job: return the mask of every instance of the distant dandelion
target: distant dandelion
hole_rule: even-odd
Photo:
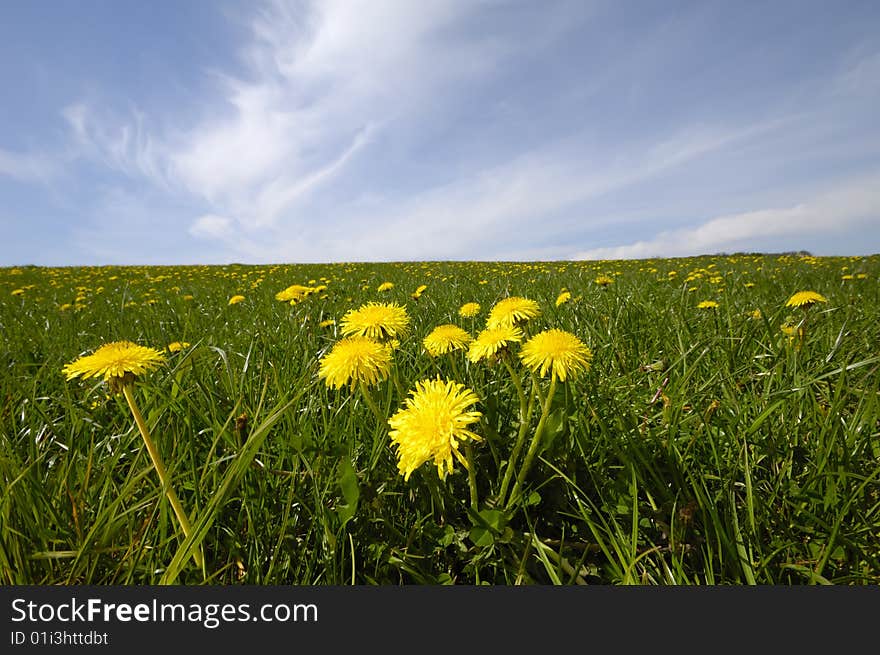
[[[521,342],[523,335],[519,328],[506,326],[484,329],[470,344],[468,354],[468,359],[475,363],[485,359],[492,359],[513,343]]]
[[[18,289],[14,289],[11,293],[12,296],[20,296],[24,294],[25,290],[21,288],[16,288]]]
[[[719,306],[716,301],[709,300],[705,300],[698,303],[697,308],[700,309],[717,309]]]
[[[555,306],[558,307],[563,304],[569,302],[571,298],[571,292],[565,290],[560,293],[555,302]]]
[[[481,307],[479,303],[473,302],[468,302],[461,306],[459,310],[459,315],[464,318],[471,318],[479,314]]]
[[[324,328],[334,326],[336,323],[335,319],[328,319],[324,320],[319,323],[319,327]]]
[[[447,324],[438,326],[429,334],[423,339],[423,345],[428,354],[435,357],[458,350],[462,350],[467,349],[468,345],[472,340],[471,335],[458,326],[450,324]]]
[[[228,304],[229,306],[234,305],[243,302],[246,298],[242,295],[234,295],[229,299]]]
[[[468,409],[480,400],[475,393],[460,383],[436,379],[417,382],[416,387],[405,401],[405,406],[387,421],[391,429],[389,436],[396,449],[399,473],[407,480],[416,469],[429,460],[433,460],[441,480],[454,470],[454,458],[467,468],[468,464],[458,448],[464,443],[470,441],[480,441],[481,437],[469,430],[468,426],[478,421],[482,414]]]
[[[514,327],[540,315],[540,306],[533,300],[515,296],[504,299],[495,304],[490,311],[487,320],[487,328],[508,327]]]
[[[568,378],[573,378],[582,372],[589,369],[592,356],[590,349],[575,335],[559,329],[550,329],[537,334],[524,343],[520,353],[520,358],[527,368],[545,378],[549,371],[553,377],[563,382]]]
[[[610,285],[614,282],[613,278],[606,275],[600,275],[595,278],[594,283],[602,287],[606,287]]]
[[[339,389],[348,384],[352,386],[359,382],[374,385],[388,377],[392,362],[392,353],[390,347],[368,337],[354,336],[340,339],[320,361],[319,378],[324,379],[328,387]]]
[[[403,336],[408,332],[410,320],[405,308],[394,303],[382,303],[370,302],[356,309],[350,310],[341,319],[341,331],[345,336],[358,335],[383,340]]]
[[[191,344],[188,342],[184,342],[176,341],[168,344],[166,347],[169,352],[178,352],[189,347]]]
[[[308,286],[294,284],[275,294],[275,300],[288,302],[291,304],[295,304],[301,301],[311,294],[316,292],[315,288]]]
[[[384,292],[389,291],[394,288],[394,284],[391,282],[383,282],[378,286],[377,291],[380,292]]]
[[[817,303],[827,303],[828,301],[825,297],[818,293],[813,291],[800,291],[791,296],[786,303],[786,306],[793,307],[800,307],[807,308]]]

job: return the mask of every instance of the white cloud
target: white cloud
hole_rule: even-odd
[[[736,251],[770,238],[785,237],[795,244],[808,235],[840,235],[858,226],[869,227],[873,230],[880,228],[880,175],[876,174],[850,180],[834,188],[788,207],[762,209],[714,218],[694,227],[662,232],[648,240],[641,240],[620,246],[597,248],[573,254],[570,259],[619,259],[688,256],[725,251]]]
[[[208,214],[200,217],[196,220],[188,230],[190,234],[196,237],[203,238],[224,240],[229,239],[233,236],[233,221],[226,217]]]
[[[6,176],[21,182],[44,182],[55,175],[58,171],[60,162],[55,158],[31,153],[18,153],[0,149],[0,176]]]

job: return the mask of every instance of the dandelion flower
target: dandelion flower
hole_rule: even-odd
[[[816,303],[824,303],[828,302],[826,298],[818,293],[813,291],[801,291],[792,295],[786,303],[786,306],[795,307],[802,307],[806,308],[811,306]]]
[[[555,302],[555,306],[558,307],[563,304],[567,302],[571,299],[571,293],[565,290],[560,293]]]
[[[490,328],[484,330],[470,343],[468,355],[468,359],[475,363],[483,359],[491,359],[510,345],[509,344],[522,341],[522,333],[519,328],[506,326]]]
[[[451,352],[455,350],[462,350],[467,348],[472,339],[471,335],[461,328],[455,325],[449,324],[445,324],[437,327],[423,339],[423,345],[428,354],[434,357]]]
[[[697,308],[700,309],[715,309],[719,306],[717,302],[709,300],[705,300],[698,303]]]
[[[750,313],[750,318],[754,319],[755,320],[760,320],[763,316],[761,311],[760,309],[756,309],[751,312]]]
[[[15,296],[19,296],[25,294],[25,290],[21,288],[16,288],[18,289],[14,289],[11,293],[11,295]]]
[[[568,378],[574,378],[581,372],[589,369],[592,356],[590,349],[575,335],[559,329],[550,329],[539,333],[531,338],[524,344],[520,353],[520,358],[531,371],[538,373],[544,378],[550,370],[553,377],[563,382]]]
[[[302,300],[315,291],[313,287],[295,284],[290,286],[275,294],[275,300],[288,302],[291,304],[295,304]]]
[[[394,288],[394,284],[391,282],[383,282],[378,286],[377,291],[380,292],[384,292],[389,291]]]
[[[487,328],[508,327],[512,327],[525,322],[540,315],[540,307],[536,301],[525,298],[514,296],[504,299],[495,304],[490,311],[487,321]]]
[[[229,299],[228,304],[229,306],[234,305],[239,303],[245,300],[245,297],[242,295],[234,295]]]
[[[614,279],[606,275],[600,275],[595,278],[594,283],[604,288],[612,284]]]
[[[480,437],[466,427],[478,421],[482,414],[477,411],[469,411],[469,407],[480,401],[475,393],[460,383],[437,380],[421,380],[405,401],[405,406],[389,419],[391,441],[397,450],[399,472],[408,480],[411,474],[424,463],[430,460],[436,465],[439,477],[443,480],[453,469],[454,463],[453,456],[467,468],[466,460],[458,449],[466,441],[481,441]]]
[[[479,314],[481,308],[479,304],[475,302],[468,302],[461,306],[459,310],[459,315],[464,318],[471,318]]]
[[[188,342],[182,342],[176,341],[168,344],[166,347],[169,352],[178,352],[189,347],[191,344]]]
[[[324,320],[319,323],[319,327],[323,328],[328,327],[334,326],[336,323],[335,319],[326,319],[328,320]]]
[[[410,320],[405,308],[394,303],[382,303],[370,302],[356,309],[348,311],[341,320],[341,331],[345,336],[358,335],[381,340],[402,336],[408,332]]]
[[[374,385],[388,377],[392,362],[392,352],[388,346],[368,337],[360,336],[353,336],[339,340],[321,360],[319,372],[319,377],[325,380],[328,387],[340,388],[349,383],[352,387],[358,382],[363,382],[369,385]]]
[[[412,298],[418,300],[427,288],[427,285],[420,285],[411,295]]]
[[[83,356],[64,367],[62,371],[68,380],[80,377],[84,379],[101,376],[116,390],[119,385],[127,383],[154,368],[164,361],[164,355],[157,350],[127,341],[106,343],[89,355]]]

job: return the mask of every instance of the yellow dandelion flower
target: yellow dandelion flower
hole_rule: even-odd
[[[482,331],[470,344],[468,354],[468,359],[475,363],[483,359],[491,359],[506,348],[512,343],[521,342],[523,334],[519,328],[507,326],[492,328],[488,328]]]
[[[335,319],[326,319],[328,320],[324,320],[319,323],[319,327],[323,328],[328,327],[334,326],[336,323]]]
[[[762,313],[760,309],[756,309],[751,312],[750,313],[750,318],[756,320],[760,320],[762,317]]]
[[[194,300],[194,296],[189,294],[185,294],[187,295],[183,295],[182,298],[185,301],[190,301]]]
[[[537,302],[533,300],[515,296],[504,299],[495,304],[490,311],[487,320],[487,328],[508,327],[512,327],[525,322],[540,315],[540,308]]]
[[[234,305],[244,301],[245,297],[242,295],[234,295],[229,299],[228,304],[229,306]]]
[[[715,301],[709,300],[705,300],[698,303],[697,308],[700,309],[716,309],[720,305]]]
[[[294,284],[275,294],[275,299],[279,301],[295,304],[304,299],[310,294],[316,291],[314,288],[307,286]]]
[[[464,318],[471,318],[479,314],[481,308],[479,304],[475,302],[468,302],[461,306],[459,310],[459,315]]]
[[[449,324],[445,324],[437,327],[423,339],[423,345],[428,354],[434,357],[451,352],[455,350],[463,350],[467,348],[472,339],[471,335],[461,328],[455,325]]]
[[[818,293],[813,291],[801,291],[792,295],[786,303],[786,306],[795,307],[802,307],[806,308],[811,306],[816,303],[824,303],[828,302],[826,298]]]
[[[595,278],[594,283],[602,287],[606,287],[610,285],[614,282],[613,278],[606,275],[600,275]]]
[[[442,480],[453,471],[454,457],[467,468],[466,460],[458,449],[465,441],[480,441],[481,437],[467,428],[482,416],[481,412],[468,410],[480,400],[473,391],[458,382],[437,380],[421,380],[405,401],[405,406],[389,419],[389,436],[396,449],[399,471],[407,481],[415,469],[432,459]]]
[[[563,304],[567,302],[571,299],[571,294],[569,291],[563,290],[557,298],[555,302],[555,306],[558,307]]]
[[[105,343],[90,355],[83,356],[65,366],[62,370],[68,380],[80,377],[84,379],[101,376],[106,381],[110,382],[112,387],[131,382],[137,377],[154,368],[164,361],[164,355],[155,349],[138,345],[129,341]]]
[[[320,361],[319,378],[324,379],[328,387],[341,388],[347,384],[353,386],[360,381],[372,386],[388,377],[392,362],[392,352],[388,346],[366,336],[351,336],[336,342],[331,350]]]
[[[11,293],[11,295],[15,296],[19,296],[25,294],[25,290],[21,288],[16,288],[18,289],[14,289]]]
[[[341,331],[345,336],[358,335],[381,340],[403,336],[408,332],[410,320],[405,308],[394,303],[383,303],[369,302],[356,309],[348,311],[341,320]]]
[[[380,292],[384,292],[389,291],[394,288],[394,283],[390,282],[383,282],[378,286],[377,291]]]
[[[580,373],[589,369],[592,353],[588,347],[575,335],[559,329],[550,329],[539,333],[531,338],[524,344],[520,353],[520,358],[529,369],[543,377],[550,371],[553,377],[563,382],[568,378],[574,378]]]
[[[178,352],[189,347],[191,344],[188,342],[182,342],[176,341],[170,343],[166,346],[167,350],[171,352]]]

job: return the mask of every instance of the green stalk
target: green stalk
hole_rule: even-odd
[[[122,390],[147,449],[164,491],[171,505],[185,536],[189,538],[193,532],[187,516],[173,488],[158,450],[150,435],[147,425],[138,408],[132,390],[132,383],[122,384]],[[199,568],[203,568],[204,560],[200,546],[192,554],[196,564]]]
[[[551,377],[551,381],[545,401],[542,408],[542,413],[531,442],[517,477],[516,482],[512,490],[506,506],[508,509],[518,498],[522,486],[531,466],[538,449],[546,421],[555,392],[556,386],[556,376]]]
[[[504,503],[507,490],[513,477],[513,471],[520,454],[525,441],[526,433],[528,429],[536,397],[535,386],[533,383],[533,388],[526,406],[521,405],[520,412],[520,425],[515,443],[510,455],[508,462],[502,481],[498,496],[499,505]]]
[[[468,479],[470,496],[471,507],[477,512],[479,508],[479,504],[475,470],[474,463],[474,453],[472,444],[468,441],[465,445],[465,456],[467,464]]]
[[[377,418],[380,425],[383,426],[387,424],[387,418],[380,409],[371,391],[364,381],[360,380],[359,387],[366,402]]]

